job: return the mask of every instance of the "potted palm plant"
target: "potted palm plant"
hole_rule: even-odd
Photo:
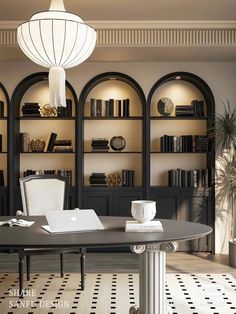
[[[229,265],[236,267],[236,203],[235,205],[236,197],[236,107],[233,109],[228,101],[226,105],[223,105],[223,110],[221,114],[217,115],[215,122],[215,131],[216,151],[217,157],[216,184],[216,195],[218,204],[227,204],[227,209],[229,210],[230,228],[229,255]]]

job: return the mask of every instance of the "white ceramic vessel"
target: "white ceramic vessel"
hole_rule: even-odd
[[[156,211],[156,203],[155,201],[145,200],[134,200],[136,201],[132,201],[131,212],[133,218],[138,221],[142,223],[144,223],[150,221],[155,217]]]

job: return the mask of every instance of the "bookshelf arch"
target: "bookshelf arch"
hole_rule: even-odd
[[[146,187],[146,178],[144,170],[146,155],[146,101],[144,93],[139,84],[132,78],[126,74],[118,72],[106,72],[98,75],[91,79],[84,87],[80,95],[79,103],[80,133],[82,134],[81,141],[81,164],[80,173],[82,174],[80,184],[83,190],[85,206],[89,204],[87,194],[93,193],[101,196],[110,195],[106,200],[104,199],[100,202],[108,209],[102,214],[130,215],[130,200],[138,198],[144,198]],[[121,172],[122,169],[130,169],[134,169],[135,177],[134,184],[126,188],[123,186],[110,187],[110,186],[96,188],[89,186],[89,177],[91,173],[98,172],[109,174],[115,172]],[[125,149],[119,152],[110,150],[97,153],[91,150],[91,144],[92,138],[105,138],[109,141],[114,136],[122,136],[126,141]],[[91,116],[90,106],[91,99],[101,100],[102,106],[102,114],[98,116]],[[116,110],[109,112],[104,109],[110,103],[115,109],[118,105],[125,109],[124,99],[128,99],[130,111],[130,114],[122,113],[118,114]],[[120,195],[120,200],[121,211],[117,212],[115,208],[115,200]],[[91,132],[96,129],[96,134]],[[136,128],[136,136],[133,134]]]
[[[164,218],[181,219],[205,223],[211,225],[214,229],[215,213],[215,199],[214,180],[215,164],[214,139],[210,138],[209,129],[212,127],[215,115],[215,102],[213,93],[207,83],[201,78],[193,73],[178,71],[168,74],[158,79],[149,92],[147,100],[147,115],[149,123],[147,126],[147,153],[148,157],[146,166],[146,170],[148,186],[147,197],[156,200],[160,205],[159,217]],[[181,179],[173,185],[170,184],[169,172],[173,171],[178,174],[182,170],[192,176],[193,172],[195,179],[199,169],[207,174],[206,178],[210,177],[206,184],[202,185],[202,183],[193,184],[188,182],[183,184]],[[203,250],[201,251],[213,250],[213,235],[203,240],[189,242],[180,246],[180,250]],[[182,141],[187,135],[191,142],[188,148],[175,148],[176,139]],[[199,137],[207,142],[207,150],[200,148],[196,149],[195,141]],[[163,106],[163,102],[167,104],[172,103],[169,112],[164,112],[162,107],[158,108],[158,104]],[[191,105],[191,101],[196,101],[201,102],[197,109],[190,109],[193,106],[197,107],[197,105]],[[198,109],[203,106],[205,113]],[[180,107],[184,112],[178,111]],[[189,113],[186,109],[189,105]],[[165,146],[163,149],[163,137]],[[179,112],[176,117],[175,111]]]
[[[73,115],[70,117],[25,117],[21,115],[22,102],[27,101],[27,97],[31,103],[31,101],[42,102],[43,105],[49,102],[48,91],[48,72],[37,72],[26,77],[17,85],[12,94],[10,110],[11,110],[10,119],[10,123],[12,127],[10,138],[10,148],[11,152],[10,157],[12,166],[10,171],[11,181],[11,185],[9,191],[10,195],[9,200],[11,213],[14,214],[16,209],[20,209],[21,202],[18,184],[18,180],[23,171],[24,163],[30,165],[32,160],[34,159],[34,164],[38,167],[38,161],[46,165],[46,169],[50,168],[50,163],[53,170],[56,167],[61,170],[61,164],[66,165],[67,159],[71,158],[71,164],[73,164],[73,186],[71,189],[71,194],[73,191],[73,207],[77,203],[78,199],[76,191],[77,189],[77,150],[78,152],[77,142],[75,137],[77,125],[78,107],[78,100],[74,89],[70,83],[66,80],[66,90],[73,103]],[[73,125],[71,129],[71,134],[73,134],[73,141],[74,151],[70,154],[59,154],[60,158],[55,158],[55,167],[53,168],[53,159],[56,155],[41,153],[36,153],[21,154],[18,147],[19,141],[19,136],[20,132],[31,131],[34,138],[43,138],[46,142],[46,133],[49,132],[50,128],[56,128],[56,130],[60,130],[60,123],[61,125],[61,134],[65,128],[66,124]],[[42,101],[38,101],[39,97]],[[42,133],[42,137],[40,136],[40,132]]]
[[[10,101],[8,92],[4,85],[0,81],[0,138],[1,143],[0,156],[0,211],[0,215],[6,215],[8,214],[7,210],[8,206],[7,202],[8,198],[9,173],[9,153],[8,155],[9,149],[9,143],[8,139],[9,131],[9,122],[8,124],[9,116],[9,111]]]

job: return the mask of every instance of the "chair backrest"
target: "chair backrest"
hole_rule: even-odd
[[[60,210],[67,209],[68,195],[68,183],[66,179],[62,177],[53,175],[31,175],[20,179],[20,186],[22,202],[23,207],[23,211],[25,215],[45,215],[45,211],[50,210]]]

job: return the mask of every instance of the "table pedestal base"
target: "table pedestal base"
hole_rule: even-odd
[[[133,252],[140,254],[139,259],[139,309],[136,305],[131,307],[129,313],[132,314],[166,314],[165,303],[165,277],[166,255],[166,251],[171,252],[176,250],[176,243],[169,243],[167,244],[158,244],[138,245],[131,248]]]

